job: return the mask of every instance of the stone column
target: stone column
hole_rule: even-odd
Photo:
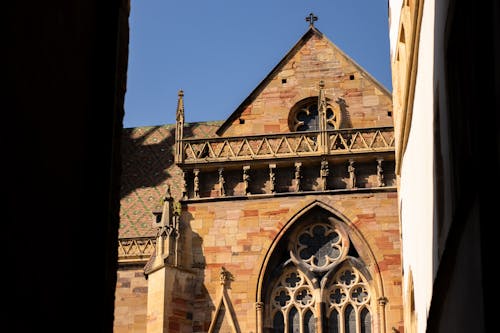
[[[262,302],[257,302],[255,303],[256,311],[257,325],[256,329],[256,333],[263,333],[264,331],[263,321],[264,303]]]
[[[383,297],[378,298],[379,311],[380,315],[380,331],[381,333],[385,333],[386,331],[386,325],[385,310],[385,306],[388,302],[388,300],[385,296],[381,296]]]

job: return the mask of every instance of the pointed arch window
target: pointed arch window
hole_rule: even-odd
[[[311,214],[286,236],[281,241],[284,247],[276,250],[277,254],[271,261],[272,271],[266,273],[266,281],[270,281],[265,291],[266,316],[265,320],[266,332],[293,333],[318,333],[320,324],[323,332],[336,333],[374,333],[373,327],[374,299],[370,285],[370,275],[340,222],[333,218],[328,218],[322,210]]]
[[[282,273],[275,285],[271,294],[271,314],[273,325],[273,332],[311,332],[315,332],[315,325],[314,306],[316,302],[313,292],[313,287],[304,274],[294,266],[285,269]]]
[[[325,291],[326,300],[325,304],[328,309],[326,313],[328,320],[328,328],[327,332],[341,332],[341,325],[344,326],[344,333],[371,333],[370,294],[367,282],[359,271],[349,265],[345,265],[342,269],[340,269],[330,281],[328,286]]]

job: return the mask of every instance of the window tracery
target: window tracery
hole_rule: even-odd
[[[290,131],[316,131],[320,130],[320,113],[319,111],[317,97],[316,97],[303,100],[296,104],[292,109],[289,118]],[[336,105],[326,104],[326,123],[327,129],[338,129],[340,126],[340,108]]]
[[[353,333],[357,332],[366,333],[371,333],[371,315],[369,310],[371,297],[368,285],[360,273],[353,267],[346,266],[337,272],[326,289],[325,296],[326,296],[325,303],[328,307],[326,315],[328,319],[328,332],[342,332],[339,323],[344,323],[344,333]]]
[[[304,274],[295,267],[288,267],[282,274],[275,286],[271,295],[272,300],[271,305],[271,316],[273,319],[273,327],[275,332],[315,332],[308,329],[315,326],[314,306],[316,302],[313,292],[313,287]],[[303,330],[296,330],[300,327],[303,327]]]
[[[316,221],[305,225],[291,233],[287,240],[289,252],[282,257],[282,265],[274,270],[271,288],[268,294],[268,326],[271,332],[294,333],[312,333],[318,331],[318,325],[322,325],[323,332],[356,333],[371,333],[373,325],[372,320],[372,302],[375,297],[371,293],[368,281],[357,263],[361,263],[360,259],[351,256],[357,256],[357,250],[350,251],[351,244],[347,233],[336,225],[328,222]]]
[[[323,271],[327,269],[340,258],[343,251],[345,251],[346,247],[340,234],[329,225],[320,223],[316,223],[303,229],[299,235],[296,244],[295,251],[303,262],[313,269]]]

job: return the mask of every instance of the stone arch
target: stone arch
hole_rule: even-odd
[[[310,281],[310,286],[321,293],[323,287],[312,269],[305,267],[300,267],[293,255],[293,238],[298,243],[298,234],[308,228],[314,228],[320,219],[326,225],[331,225],[333,229],[341,235],[341,239],[346,236],[348,243],[348,249],[343,260],[338,262],[338,266],[351,266],[362,275],[369,286],[371,296],[374,301],[371,306],[374,323],[374,327],[383,327],[385,318],[380,308],[376,306],[377,302],[384,297],[384,290],[380,271],[375,257],[367,241],[349,218],[345,216],[335,208],[319,200],[313,200],[291,214],[284,222],[282,227],[271,244],[265,256],[261,265],[257,282],[256,302],[257,306],[257,332],[263,332],[264,324],[270,324],[270,309],[266,313],[265,302],[270,300],[274,283],[281,278],[283,270],[293,267],[303,276],[303,281]],[[331,266],[326,265],[325,271],[321,276],[322,281],[326,281],[328,272],[338,272],[335,268],[336,263],[332,261]],[[324,296],[316,295],[316,301]],[[317,266],[316,270],[321,271]]]

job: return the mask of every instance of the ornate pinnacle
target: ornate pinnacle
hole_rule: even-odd
[[[178,101],[176,113],[176,120],[175,143],[175,153],[174,158],[176,163],[182,163],[184,159],[182,144],[181,142],[183,138],[184,118],[184,110],[183,99],[184,93],[182,89],[178,93]]]
[[[183,122],[184,120],[184,110],[183,99],[184,93],[182,89],[178,91],[178,100],[176,116],[177,121],[179,121]]]

